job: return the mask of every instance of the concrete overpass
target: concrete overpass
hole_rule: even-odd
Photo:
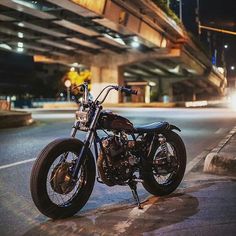
[[[140,101],[149,102],[150,85],[153,86],[151,91],[156,93],[159,99],[164,95],[168,96],[170,100],[189,100],[204,99],[224,95],[227,80],[217,69],[212,66],[211,62],[201,49],[194,43],[182,26],[169,17],[151,0],[101,0],[97,1],[83,0],[49,0],[41,1],[19,0],[0,0],[0,46],[6,50],[22,52],[34,56],[36,61],[58,61],[65,64],[73,64],[77,66],[86,66],[92,70],[92,94],[98,93],[101,88],[108,84],[121,84],[126,83],[131,86],[141,88]],[[123,97],[119,98],[117,94],[113,94],[108,101],[112,102],[123,101]]]

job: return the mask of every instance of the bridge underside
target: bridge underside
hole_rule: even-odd
[[[153,99],[161,100],[163,96],[168,96],[170,100],[192,100],[204,97],[221,96],[226,86],[226,81],[223,75],[218,73],[212,66],[208,59],[194,44],[183,29],[179,26],[162,11],[150,0],[138,0],[134,1],[110,0],[93,1],[85,0],[53,0],[39,1],[17,0],[0,0],[0,19],[1,23],[0,30],[0,48],[5,50],[22,52],[34,56],[36,61],[59,62],[65,64],[71,64],[76,62],[78,67],[84,66],[91,69],[92,73],[93,92],[96,94],[106,84],[126,83],[130,86],[138,87],[146,94],[153,94]],[[118,102],[118,96],[111,97],[110,102]],[[142,100],[149,102],[144,94]]]

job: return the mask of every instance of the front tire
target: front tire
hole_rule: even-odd
[[[39,155],[33,167],[31,174],[30,187],[32,198],[39,211],[46,216],[55,219],[68,217],[73,215],[81,209],[87,202],[92,192],[95,180],[95,162],[92,153],[89,151],[83,164],[80,169],[76,183],[66,182],[69,177],[69,170],[74,164],[81,150],[83,143],[77,139],[71,138],[65,139],[57,139],[46,146]]]
[[[148,163],[149,163],[146,167],[144,171],[141,172],[142,178],[143,176],[144,181],[143,185],[146,190],[150,193],[157,196],[162,196],[167,195],[173,192],[179,185],[183,178],[186,166],[186,150],[183,142],[179,135],[172,131],[168,132],[163,134],[166,139],[166,142],[172,147],[175,154],[178,166],[174,172],[164,176],[165,178],[167,175],[167,179],[161,183],[158,178],[162,175],[160,175],[156,174],[154,170],[153,159],[155,158],[154,155],[149,157]],[[155,144],[155,150],[159,149],[160,144]]]

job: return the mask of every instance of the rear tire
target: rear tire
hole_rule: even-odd
[[[89,198],[93,189],[95,180],[95,172],[96,174],[94,158],[91,151],[88,152],[84,163],[80,171],[80,176],[78,176],[78,180],[73,188],[74,192],[70,191],[70,194],[72,194],[71,198],[64,202],[62,199],[68,195],[70,197],[69,193],[66,192],[62,194],[54,191],[56,189],[51,187],[54,180],[52,180],[52,176],[54,176],[56,171],[61,174],[58,170],[58,166],[60,167],[61,163],[60,160],[58,165],[53,165],[56,160],[61,158],[64,153],[69,153],[67,159],[72,152],[72,157],[76,159],[80,153],[83,143],[77,139],[71,138],[66,139],[58,139],[52,142],[45,147],[39,155],[33,167],[31,174],[30,186],[32,198],[39,211],[46,216],[54,219],[59,218],[63,218],[68,217],[73,215],[77,212],[85,205]],[[66,158],[67,166],[71,165],[72,161],[68,162]],[[53,190],[51,195],[49,192],[49,187]],[[50,172],[53,167],[51,175],[50,176]],[[59,203],[61,200],[61,204],[57,203],[57,199]],[[76,187],[77,183],[80,184]],[[55,197],[55,201],[53,197]]]
[[[155,175],[153,172],[153,165],[149,164],[141,174],[144,180],[143,187],[150,193],[157,196],[162,196],[167,195],[173,192],[179,185],[183,178],[186,166],[186,150],[183,142],[179,135],[172,131],[163,134],[166,139],[166,142],[170,144],[173,147],[179,164],[177,172],[172,176],[170,176],[170,180],[165,183],[161,184],[156,180]],[[154,157],[148,157],[151,159],[149,160],[151,164],[152,162]],[[156,151],[160,144],[156,144]]]

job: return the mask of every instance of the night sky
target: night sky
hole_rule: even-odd
[[[200,4],[200,21],[202,25],[228,30],[236,32],[236,0],[199,0]],[[216,49],[217,53],[217,60],[216,62],[217,66],[222,66],[223,62],[223,57],[225,58],[225,62],[228,74],[228,77],[236,77],[236,35],[230,35],[211,31],[202,30],[200,39],[207,45],[210,51],[211,55],[213,55]],[[183,6],[183,22],[186,28],[191,31],[197,36],[197,29],[195,9],[197,4],[197,0],[182,0]],[[178,1],[172,0],[171,6],[174,11],[178,14]],[[227,43],[228,47],[226,50],[223,46]],[[231,66],[235,66],[235,70],[230,70]],[[207,41],[207,37],[209,41]]]

